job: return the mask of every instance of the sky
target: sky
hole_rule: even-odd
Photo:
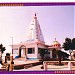
[[[6,47],[6,52],[11,52],[11,48],[12,47],[8,46],[12,44],[12,40],[11,37],[13,37],[13,44],[17,44],[23,41],[26,41],[26,37],[27,31],[33,18],[35,14],[36,13],[37,13],[37,17],[42,31],[44,38],[46,44],[51,45],[52,43],[55,39],[56,37],[56,39],[59,43],[63,44],[64,41],[66,37],[73,38],[74,38],[75,33],[74,35],[75,22],[74,19],[75,15],[74,11],[75,13],[75,8],[74,6],[70,6],[71,5],[67,6],[19,6],[13,7],[15,6],[11,7],[13,6],[9,7],[0,7],[0,43],[4,44],[2,45]]]

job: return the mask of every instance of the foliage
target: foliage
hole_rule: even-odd
[[[1,53],[0,62],[2,65],[2,53],[6,50],[5,47],[4,48],[2,44],[0,44],[0,49]]]
[[[61,61],[63,58],[63,60],[67,58],[68,58],[69,55],[66,53],[60,50],[53,49],[54,55],[55,53],[58,57],[59,63],[59,65],[62,65]]]
[[[65,43],[64,41],[63,46],[64,50],[69,50],[70,55],[70,57],[72,52],[75,48],[75,38],[71,39],[69,38],[65,38]]]
[[[63,44],[63,48],[66,50],[74,50],[75,48],[75,38],[71,39],[69,38],[65,38],[65,42]]]
[[[73,47],[71,47],[72,43],[70,38],[66,38],[64,44],[63,42],[63,47],[65,50],[69,50]]]
[[[0,44],[0,49],[2,53],[6,50],[5,47],[4,48],[2,44]]]
[[[74,50],[75,48],[75,38],[73,38],[72,41],[72,45],[71,49]]]
[[[63,60],[67,60],[67,59],[69,56],[70,55],[64,52],[62,52],[63,58]]]
[[[56,53],[58,56],[59,61],[59,65],[61,65],[61,60],[63,55],[61,51],[59,50],[57,50]]]
[[[56,49],[55,48],[52,50],[53,54],[53,59],[57,58],[56,57]]]
[[[43,59],[43,58],[45,54],[45,50],[43,49],[40,50],[40,55],[42,59]]]

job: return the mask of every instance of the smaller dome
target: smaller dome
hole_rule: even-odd
[[[53,41],[52,45],[59,45],[61,44],[57,41]]]
[[[60,47],[61,45],[57,40],[56,42],[56,38],[54,42],[53,40],[52,46],[56,46]]]

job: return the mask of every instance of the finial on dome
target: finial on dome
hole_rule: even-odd
[[[56,42],[56,37],[55,40]]]

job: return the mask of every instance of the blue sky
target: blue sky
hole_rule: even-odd
[[[37,15],[38,21],[39,19],[40,27],[41,27],[45,42],[50,45],[51,45],[51,44],[55,39],[56,37],[57,41],[58,41],[62,44],[64,41],[66,37],[73,38],[74,36],[74,27],[75,23],[74,19],[75,15],[74,16],[75,12],[74,14],[75,9],[74,6],[70,6],[71,5],[67,6],[27,6],[17,7],[19,6],[13,7],[0,7],[0,43],[4,43],[2,44],[6,47],[7,51],[11,51],[11,47],[10,49],[9,45],[12,44],[12,41],[10,37],[13,37],[13,42],[14,44],[19,43],[22,41],[25,41],[26,40],[26,36],[27,30],[28,29],[31,22],[33,18],[35,13],[39,13]]]

